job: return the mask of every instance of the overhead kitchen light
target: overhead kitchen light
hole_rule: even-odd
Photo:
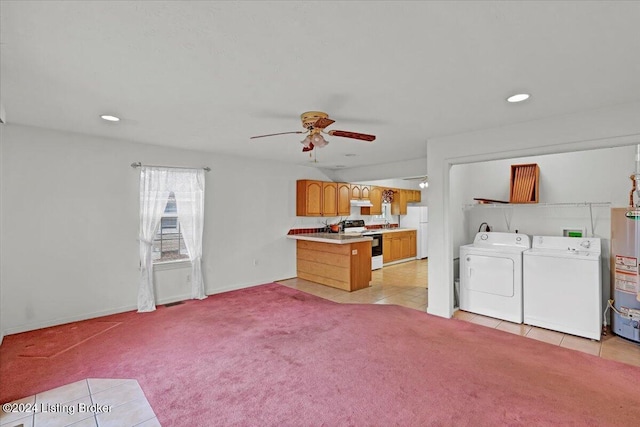
[[[100,117],[105,120],[107,121],[116,122],[120,121],[120,118],[112,115],[101,115]]]
[[[527,100],[530,96],[530,94],[523,93],[521,94],[516,94],[511,96],[507,98],[507,101],[511,103],[516,103],[521,102]]]
[[[426,177],[425,178],[422,182],[419,183],[420,188],[425,189],[423,188],[427,188],[429,184],[428,185],[428,181]]]

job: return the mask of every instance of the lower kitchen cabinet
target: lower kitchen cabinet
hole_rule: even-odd
[[[383,236],[383,263],[388,263],[400,260],[412,258],[416,256],[416,230],[410,230],[408,231],[403,231],[384,233]]]

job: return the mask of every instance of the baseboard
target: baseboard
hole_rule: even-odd
[[[240,284],[228,286],[222,288],[218,288],[214,290],[209,293],[206,294],[209,295],[213,295],[226,292],[249,288],[262,285],[268,283],[273,283],[273,280],[268,280],[260,283]]]
[[[10,328],[5,331],[5,335],[10,335],[35,330],[69,323],[86,320],[129,311],[137,310],[137,306],[126,306],[118,308],[83,314],[81,315],[60,318],[53,320],[28,324]]]
[[[184,295],[180,295],[176,296],[168,297],[161,299],[156,302],[156,306],[162,305],[175,302],[191,299],[191,297],[188,293]]]
[[[383,264],[383,267],[385,267],[393,265],[407,262],[417,260],[417,258],[415,257],[410,257],[412,258],[407,258],[394,261]]]
[[[137,305],[131,305],[118,308],[83,314],[76,316],[71,316],[48,321],[32,323],[7,329],[4,333],[0,333],[0,345],[4,336],[65,324],[80,321],[131,311],[137,310]],[[233,285],[213,290],[207,295],[212,295],[225,292],[243,289],[261,285],[267,283],[273,282],[273,280],[269,280],[259,283],[250,283]],[[189,294],[167,297],[157,301],[155,305],[159,305],[190,299]]]

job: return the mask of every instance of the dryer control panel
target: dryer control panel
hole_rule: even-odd
[[[531,243],[530,236],[524,234],[499,232],[480,232],[476,234],[474,241],[474,246],[479,247],[502,247],[529,248],[531,247]]]

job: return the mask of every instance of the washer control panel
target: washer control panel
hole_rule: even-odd
[[[532,248],[566,252],[584,255],[595,254],[601,254],[601,242],[599,238],[592,238],[549,236],[534,236]]]

